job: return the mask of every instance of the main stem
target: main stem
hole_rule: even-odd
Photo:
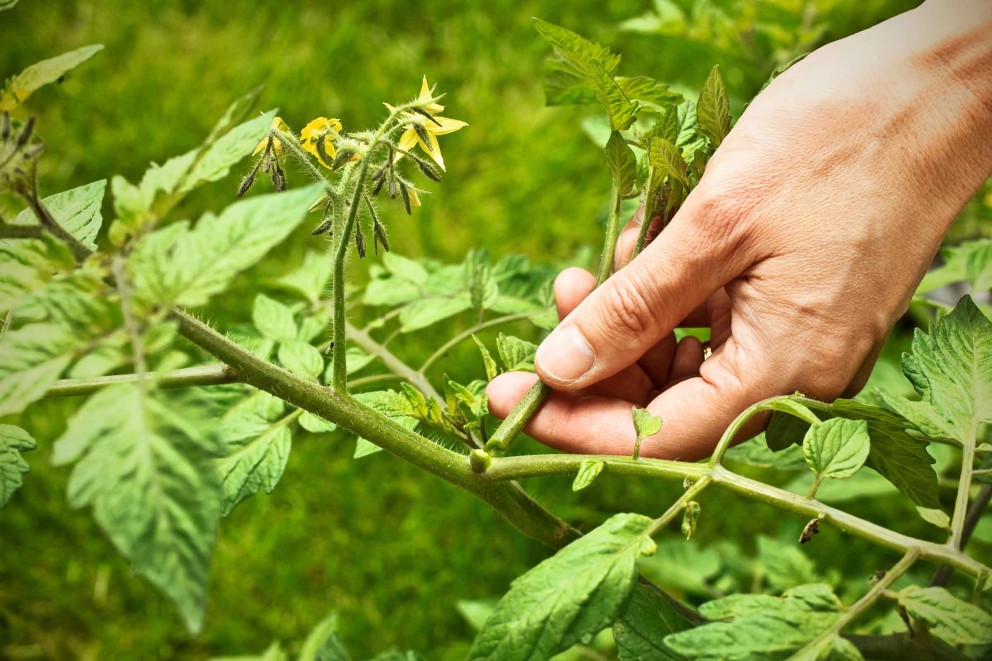
[[[248,384],[334,422],[347,431],[374,441],[389,452],[479,497],[489,504],[523,534],[556,548],[564,545],[579,535],[573,528],[544,509],[514,483],[499,484],[476,478],[464,456],[429,441],[364,405],[346,393],[321,387],[265,360],[184,312],[176,310],[171,316],[177,321],[182,335],[219,359],[239,370]]]

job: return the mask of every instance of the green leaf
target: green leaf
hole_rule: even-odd
[[[59,378],[72,361],[75,354],[85,338],[77,338],[72,331],[60,325],[43,323],[27,325],[7,333],[0,338],[0,416],[18,413],[28,405],[40,399]]]
[[[541,659],[548,658],[610,625],[624,606],[636,575],[635,562],[642,553],[653,551],[654,545],[645,534],[652,520],[636,514],[617,514],[599,527],[569,545],[515,581],[475,640],[468,656],[470,660],[488,659],[492,660]]]
[[[331,276],[333,262],[330,256],[313,250],[305,252],[301,267],[276,280],[277,284],[300,294],[311,304],[317,304],[325,294],[328,282]]]
[[[308,380],[315,380],[324,370],[324,360],[320,351],[315,347],[307,343],[299,341],[293,341],[278,345],[278,361],[289,371]]]
[[[543,38],[554,47],[554,55],[545,61],[544,89],[548,105],[591,103],[597,100],[588,82],[586,72],[589,62],[597,62],[603,66],[610,75],[615,74],[621,58],[605,47],[587,40],[571,31],[535,18],[535,28]]]
[[[406,306],[400,314],[399,319],[401,325],[400,330],[405,333],[424,328],[449,318],[472,308],[472,302],[470,297],[467,293],[454,297],[433,297],[415,301]]]
[[[495,609],[497,601],[493,600],[461,600],[456,603],[456,608],[458,612],[469,625],[473,631],[477,632],[482,629],[487,619],[491,616]]]
[[[407,281],[416,285],[424,285],[428,278],[428,273],[422,264],[412,259],[400,255],[394,252],[384,253],[382,260],[383,264],[388,272],[399,278]]]
[[[597,45],[566,29],[535,18],[536,31],[554,48],[555,56],[546,62],[545,92],[549,104],[564,103],[585,103],[594,99],[600,102],[610,118],[611,128],[616,131],[627,129],[634,120],[639,107],[636,103],[631,102],[613,76],[619,63],[619,57],[604,47]]]
[[[258,294],[255,299],[252,312],[252,322],[262,335],[277,342],[293,342],[297,340],[298,329],[292,311],[285,305],[263,294]]]
[[[992,238],[983,238],[943,248],[940,252],[945,264],[927,273],[916,290],[918,295],[956,282],[967,281],[975,292],[987,291],[992,288]]]
[[[923,401],[909,400],[884,390],[877,391],[886,407],[904,417],[917,429],[930,437],[952,440],[962,445],[974,445],[976,431],[980,423],[992,420],[992,321],[985,317],[970,297],[964,297],[953,311],[939,319],[928,334],[918,330],[914,335],[911,354],[903,355],[903,370]]]
[[[818,479],[826,477],[839,479],[851,477],[863,466],[869,454],[870,442],[867,430],[867,422],[863,420],[852,420],[841,418],[834,418],[811,426],[805,437],[802,450],[807,463]]]
[[[203,183],[218,180],[226,176],[232,166],[249,155],[268,130],[275,115],[274,110],[233,127],[234,122],[244,117],[246,105],[254,105],[258,92],[253,92],[246,97],[235,101],[204,143],[195,149],[170,159],[161,165],[154,164],[146,171],[138,185],[134,185],[118,175],[111,180],[115,208],[122,226],[133,232],[166,213],[188,193]],[[306,206],[317,196],[316,191]]]
[[[156,303],[192,306],[204,305],[212,296],[224,291],[236,275],[254,264],[290,234],[303,219],[309,202],[319,190],[318,184],[286,193],[265,195],[237,202],[229,206],[218,216],[207,214],[190,230],[185,223],[176,223],[150,234],[138,244],[130,263],[136,293]]]
[[[700,613],[708,619],[729,621],[718,621],[671,635],[665,638],[665,643],[675,651],[693,659],[733,661],[751,659],[789,658],[791,653],[799,649],[817,637],[838,620],[840,603],[828,586],[812,585],[798,587],[778,598],[767,595],[738,594],[708,602],[700,607]]]
[[[724,456],[727,460],[761,468],[773,468],[784,471],[806,470],[807,468],[800,446],[796,445],[790,445],[782,451],[773,451],[769,448],[764,434],[759,434],[758,436],[746,442],[737,445],[730,448]],[[791,416],[782,416],[787,419]]]
[[[757,544],[759,558],[765,568],[768,584],[772,587],[779,590],[785,590],[797,585],[816,582],[818,577],[814,563],[797,545],[788,543],[762,536],[758,536]]]
[[[309,634],[298,656],[298,661],[350,661],[350,657],[346,651],[338,635],[338,618],[336,613],[332,612],[313,628]]]
[[[8,79],[0,95],[0,111],[12,111],[22,103],[35,91],[45,85],[59,81],[70,71],[89,59],[95,54],[104,48],[103,45],[97,44],[82,47],[55,57],[38,62],[28,67],[20,73]]]
[[[632,150],[618,131],[612,131],[605,148],[604,159],[609,169],[615,187],[619,195],[627,195],[631,190],[635,182],[636,159]]]
[[[87,401],[70,420],[66,431],[55,443],[53,461],[57,466],[76,461],[68,486],[68,500],[73,509],[92,504],[95,519],[121,553],[129,559],[136,571],[143,574],[174,601],[190,632],[198,632],[202,624],[208,571],[223,494],[219,477],[208,458],[220,450],[209,436],[199,431],[198,423],[206,427],[209,422],[190,420],[189,410],[180,415],[136,384],[120,384],[103,389]]]
[[[536,354],[537,345],[522,339],[500,333],[497,337],[496,344],[498,353],[506,371],[534,371],[534,358]]]
[[[490,381],[496,377],[500,372],[498,366],[483,342],[477,336],[473,334],[472,337],[479,350],[483,360],[486,373],[487,380]]]
[[[671,598],[652,586],[641,583],[634,587],[629,601],[622,615],[613,625],[613,634],[618,650],[620,661],[672,661],[685,658],[676,653],[665,644],[664,639],[667,635],[692,628],[693,623],[686,619],[674,606]]]
[[[638,76],[634,77],[617,77],[616,81],[623,91],[627,98],[640,103],[654,112],[661,113],[679,104],[683,101],[682,95],[669,89],[667,85],[646,76]]]
[[[881,474],[917,505],[924,507],[939,507],[939,502],[936,471],[931,467],[935,460],[927,451],[927,443],[909,435],[905,430],[909,423],[897,415],[875,406],[854,400],[839,399],[830,404],[804,399],[805,406],[814,410],[820,419],[839,417],[866,421],[870,442],[870,447],[866,465]],[[784,447],[803,438],[808,428],[806,421],[797,420],[783,427],[777,413],[773,416],[766,435],[770,447]]]
[[[96,249],[95,241],[102,224],[101,209],[107,181],[104,179],[46,197],[41,201],[61,227],[67,231],[84,245],[92,250]],[[14,219],[13,224],[37,225],[38,221],[30,209],[24,209]]]
[[[931,508],[917,507],[918,514],[927,522],[941,529],[950,530],[951,524],[950,518],[947,513],[941,509]]]
[[[942,587],[922,587],[913,585],[898,592],[898,603],[915,619],[924,623],[931,633],[953,645],[987,645],[992,643],[992,615],[973,604],[960,600]]]
[[[680,538],[661,540],[658,545],[658,551],[651,557],[642,558],[639,564],[642,572],[650,580],[665,588],[694,595],[713,596],[714,590],[709,583],[721,571],[721,560],[719,554],[711,548],[701,548],[698,544]]]
[[[266,395],[256,395],[232,410],[222,418],[218,434],[225,447],[224,457],[217,460],[216,464],[223,483],[224,494],[222,515],[227,516],[239,503],[263,489],[268,493],[272,492],[284,472],[291,449],[292,441],[287,419],[282,416],[283,405],[277,405]]]
[[[638,441],[660,432],[663,422],[661,417],[653,415],[646,409],[632,407],[632,416],[636,434]]]
[[[579,491],[589,486],[603,470],[605,463],[600,460],[586,460],[581,463],[572,485],[572,491]]]
[[[356,446],[353,455],[353,459],[359,459],[382,451],[382,448],[363,438],[359,437],[356,440]]]
[[[635,406],[631,409],[636,438],[632,458],[636,460],[639,458],[640,445],[642,440],[655,434],[661,429],[663,421],[659,416],[654,416],[646,409],[641,409]]]
[[[307,431],[313,433],[329,433],[337,430],[337,424],[324,419],[319,416],[308,411],[304,411],[300,416],[299,421],[300,426]]]
[[[696,118],[700,132],[705,136],[713,149],[718,148],[730,131],[729,99],[718,66],[714,66],[704,84],[696,105]]]
[[[666,176],[688,188],[690,184],[688,177],[686,164],[678,147],[664,138],[656,137],[651,139],[648,152],[649,163],[652,170],[652,178]]]
[[[10,500],[13,494],[22,484],[22,474],[29,472],[29,467],[19,453],[35,449],[36,443],[32,437],[25,431],[18,427],[0,424],[0,507],[5,506]]]

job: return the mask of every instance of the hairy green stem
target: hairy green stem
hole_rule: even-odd
[[[963,531],[969,503],[969,496],[974,466],[975,454],[974,450],[978,429],[977,421],[972,427],[968,436],[964,441],[962,449],[962,461],[957,494],[951,524],[951,533],[947,544],[958,549],[963,548]]]
[[[481,498],[523,534],[556,548],[563,546],[579,534],[565,522],[551,514],[532,499],[515,483],[503,484],[476,478],[465,456],[437,445],[364,405],[346,393],[323,388],[265,360],[184,312],[176,310],[171,316],[177,321],[182,335],[219,359],[233,366],[243,374],[246,383],[337,424],[345,430],[371,440],[393,454]]]
[[[614,255],[618,238],[620,209],[622,200],[617,186],[614,182],[611,186],[610,208],[597,276],[597,286],[602,285],[611,275],[614,262]]]
[[[538,380],[525,394],[498,427],[486,444],[486,451],[491,452],[499,452],[506,451],[512,441],[520,432],[543,402],[550,390],[542,381]]]
[[[915,636],[907,632],[888,635],[844,635],[846,639],[856,646],[865,658],[880,661],[903,661],[907,659],[925,659],[929,661],[968,661],[969,657],[943,641],[932,636]]]
[[[464,331],[456,335],[445,343],[427,358],[418,370],[420,373],[425,374],[433,364],[454,347],[474,334],[486,329],[512,322],[528,319],[530,315],[524,313],[507,315],[479,323]]]
[[[665,513],[653,521],[647,530],[648,536],[653,536],[666,527],[671,521],[676,516],[686,507],[686,505],[702,492],[711,482],[711,476],[704,476],[688,487],[684,493],[667,509]]]
[[[365,331],[357,328],[346,322],[345,326],[348,335],[353,342],[366,351],[378,357],[388,369],[398,376],[408,381],[426,395],[440,402],[444,402],[444,397],[437,391],[423,373],[413,369],[386,348],[377,342]]]
[[[837,635],[873,605],[895,581],[908,571],[921,555],[917,549],[910,549],[904,555],[902,559],[879,579],[871,589],[840,616],[832,626],[802,648],[793,658],[802,659],[817,659],[832,636]]]
[[[271,128],[269,132],[269,136],[278,140],[280,144],[293,154],[297,160],[311,175],[317,182],[324,184],[325,190],[329,196],[334,195],[333,187],[321,171],[314,165],[309,156],[300,146],[296,137],[293,135],[276,128]]]
[[[43,227],[36,225],[18,225],[0,224],[0,239],[41,239],[44,231]]]
[[[604,461],[603,472],[678,480],[690,479],[699,480],[708,476],[714,485],[757,501],[803,516],[808,520],[815,518],[832,525],[840,530],[884,547],[903,552],[916,549],[922,558],[951,566],[975,577],[991,570],[981,563],[965,555],[958,549],[902,534],[828,505],[771,485],[736,474],[721,466],[646,459],[633,460],[628,457],[575,455],[526,455],[513,457],[493,458],[487,470],[480,475],[488,480],[512,480],[520,478],[554,475],[575,475],[584,461],[591,459]]]
[[[130,296],[130,289],[126,271],[126,264],[123,257],[117,255],[112,259],[111,267],[119,294],[124,325],[130,340],[137,384],[142,390],[146,390],[148,382],[147,377],[148,372],[140,328],[134,316]]]
[[[239,371],[227,365],[208,365],[179,369],[161,373],[149,372],[148,377],[158,388],[171,389],[228,384],[241,382],[243,378]],[[46,392],[45,397],[65,397],[89,395],[109,385],[138,381],[139,375],[133,373],[84,379],[66,379],[58,381]]]

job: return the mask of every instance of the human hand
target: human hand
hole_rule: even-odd
[[[992,4],[979,0],[931,2],[866,31],[821,48],[778,78],[754,100],[712,159],[701,182],[660,237],[594,292],[594,276],[578,269],[565,270],[556,281],[555,294],[562,322],[540,347],[535,364],[541,379],[555,389],[525,429],[530,435],[556,448],[575,452],[629,454],[635,441],[630,406],[645,407],[665,420],[660,433],[642,443],[641,455],[694,460],[710,453],[724,429],[744,408],[766,397],[798,391],[823,400],[856,393],[864,385],[889,330],[905,309],[951,221],[992,169]],[[504,418],[537,377],[513,372],[496,378],[488,388],[491,412]],[[702,345],[692,337],[675,344],[674,327],[711,326],[713,355],[704,361]],[[621,234],[616,261],[622,265],[630,255],[640,222],[635,218]]]

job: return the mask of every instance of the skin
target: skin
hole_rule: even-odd
[[[641,456],[694,460],[711,453],[720,434],[743,409],[765,397],[798,391],[827,401],[863,388],[889,331],[903,313],[955,216],[992,172],[992,3],[987,0],[933,0],[875,27],[819,49],[778,78],[752,102],[712,159],[702,180],[665,231],[634,260],[629,259],[641,219],[632,218],[621,235],[616,256],[617,272],[598,290],[592,275],[576,267],[562,272],[554,285],[561,324],[541,345],[536,356],[537,375],[554,390],[526,428],[527,433],[552,447],[571,452],[630,454],[635,441],[630,406],[645,407],[665,420],[661,432],[641,443]],[[495,379],[487,388],[492,414],[504,418],[537,377],[511,372]],[[705,360],[702,345],[692,337],[677,343],[672,332],[678,326],[711,326],[713,354]],[[744,439],[759,429],[754,425],[740,436]]]

